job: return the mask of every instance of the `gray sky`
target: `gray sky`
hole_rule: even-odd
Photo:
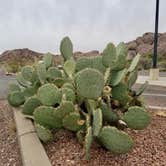
[[[66,35],[70,37],[73,42],[75,51],[85,51],[97,49],[98,50],[102,50],[109,41],[116,43],[123,41],[129,41],[134,39],[145,32],[154,31],[155,1],[157,0],[0,0],[0,53],[8,49],[23,48],[29,48],[33,50],[44,52],[50,51],[54,53],[59,52],[59,44],[61,39]],[[159,32],[166,32],[166,0],[160,0],[160,21]]]

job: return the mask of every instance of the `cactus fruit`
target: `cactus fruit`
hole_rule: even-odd
[[[72,58],[73,50],[73,46],[71,40],[70,41],[69,37],[64,37],[61,42],[60,47],[60,51],[64,59],[64,60],[68,60]]]
[[[111,124],[112,123],[114,123],[118,121],[119,119],[116,113],[112,111],[112,108],[111,108],[106,104],[102,102],[100,107],[102,111],[103,121],[106,121]]]
[[[94,69],[93,69],[88,68],[83,70],[79,72],[78,72],[75,78],[76,87],[77,89],[77,93],[81,96],[85,98],[94,99],[95,99],[101,96],[102,91],[104,86],[104,78],[102,74],[98,71]]]
[[[53,136],[50,130],[44,127],[39,124],[35,124],[35,129],[38,136],[40,140],[44,142],[45,143],[46,143],[53,140]]]
[[[106,48],[105,48],[103,52],[102,61],[104,65],[104,66],[108,68],[108,67],[113,68],[115,64],[116,60],[116,56],[117,56],[116,52],[116,48],[113,43],[109,43]]]
[[[37,74],[39,79],[42,85],[43,84],[46,82],[47,74],[46,67],[44,63],[45,62],[39,62],[37,65]]]
[[[128,72],[131,72],[135,70],[138,65],[139,60],[141,56],[140,54],[137,54],[132,61],[129,68],[128,67]]]
[[[13,91],[15,92],[10,93],[7,98],[10,105],[14,106],[12,107],[17,107],[21,105],[25,102],[25,98],[22,92],[18,91]]]
[[[34,121],[39,124],[49,129],[58,129],[62,127],[61,120],[59,117],[55,116],[54,111],[55,113],[55,108],[46,106],[40,106],[36,108],[33,114],[34,116]]]
[[[67,75],[71,78],[72,78],[74,73],[75,73],[75,67],[76,65],[74,60],[72,59],[65,61],[64,66],[64,70]]]
[[[98,136],[99,133],[101,128],[102,128],[102,110],[99,108],[95,110],[93,110],[93,134],[94,136]]]
[[[98,139],[99,137],[99,140],[105,148],[109,150],[114,153],[119,154],[126,153],[130,151],[132,149],[133,145],[133,141],[129,135],[128,135],[124,132],[123,131],[119,131],[117,128],[109,126],[104,126],[106,127],[103,127],[100,133]]]
[[[57,68],[52,66],[53,67],[49,67],[47,71],[47,77],[50,79],[61,78],[62,76],[62,75],[61,71]]]
[[[112,71],[111,75],[110,84],[111,86],[115,86],[119,84],[125,76],[125,75],[127,71],[126,69],[122,69],[124,70],[116,71]]]
[[[53,55],[49,53],[48,53],[44,55],[43,60],[46,67],[46,68],[50,68],[48,67],[52,66],[53,62]]]
[[[19,85],[14,83],[10,83],[9,86],[9,93],[16,91],[21,91],[21,89]]]
[[[42,104],[48,106],[52,106],[56,104],[57,102],[58,95],[57,94],[58,88],[53,84],[48,83],[42,86],[38,89],[37,96]]]
[[[90,150],[93,139],[92,128],[91,126],[87,128],[87,130],[85,138],[85,146],[84,144],[85,148],[84,146],[85,150],[85,157],[88,161],[90,158]]]
[[[24,66],[21,70],[22,77],[27,81],[31,81],[30,82],[32,81],[33,73],[34,70],[33,67],[29,66]]]
[[[23,114],[33,115],[33,113],[35,109],[36,108],[40,106],[41,104],[38,98],[34,96],[29,98],[28,98],[24,104],[22,110]]]
[[[150,121],[150,117],[148,113],[144,110],[144,108],[136,106],[133,106],[129,108],[127,112],[126,111],[122,118],[124,122],[125,121],[126,122],[129,128],[140,130],[143,129],[148,125]]]
[[[80,114],[76,112],[71,112],[70,114],[66,115],[63,119],[63,127],[67,129],[75,132],[81,129],[84,124],[84,122],[86,121],[82,120],[81,121]]]

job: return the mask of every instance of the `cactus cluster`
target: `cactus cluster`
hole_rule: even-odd
[[[8,99],[10,105],[17,107],[22,106],[22,113],[32,117],[36,131],[39,137],[43,142],[47,142],[53,139],[52,131],[64,128],[75,133],[78,140],[84,147],[86,159],[90,158],[90,150],[93,140],[95,140],[111,152],[119,154],[129,152],[133,146],[133,139],[126,133],[123,130],[128,127],[128,128],[140,130],[145,128],[148,124],[150,120],[149,113],[145,110],[144,103],[141,101],[140,96],[146,87],[147,83],[143,84],[137,91],[133,90],[133,86],[137,78],[137,68],[140,56],[141,55],[136,56],[131,63],[126,60],[127,51],[124,43],[120,43],[117,47],[112,43],[109,43],[104,50],[101,56],[97,57],[74,59],[73,54],[73,46],[71,41],[67,36],[61,41],[60,48],[61,54],[64,60],[61,64],[61,67],[54,64],[53,57],[50,53],[47,53],[42,60],[32,66],[26,66],[22,68],[21,72],[17,74],[17,80],[19,85],[13,84],[10,85]]]

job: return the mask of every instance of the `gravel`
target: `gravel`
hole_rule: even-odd
[[[44,145],[47,153],[53,166],[110,166],[108,165],[115,166],[165,166],[166,164],[166,118],[154,115],[151,111],[152,117],[151,124],[144,130],[139,131],[127,129],[127,131],[132,137],[135,141],[135,145],[133,149],[130,153],[121,155],[114,155],[102,148],[98,144],[94,143],[91,150],[91,160],[87,162],[84,158],[84,154],[82,146],[78,144],[74,134],[68,131],[62,130],[54,134],[54,141]]]
[[[13,114],[12,110],[9,106],[6,101],[4,101],[0,100],[0,166],[21,166],[21,159],[20,155],[19,146],[17,141],[16,132],[16,127],[13,118]]]

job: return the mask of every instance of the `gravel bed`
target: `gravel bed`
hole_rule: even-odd
[[[0,100],[0,166],[21,166],[21,159],[18,142],[17,143],[16,128],[15,123],[13,119],[13,114],[12,110],[9,106],[6,101],[4,101]]]
[[[111,166],[165,166],[166,164],[166,118],[154,115],[151,111],[152,116],[152,120],[150,125],[144,130],[139,131],[127,129],[127,131],[132,137],[135,141],[135,145],[133,149],[130,153],[121,155],[114,155],[104,149],[95,143],[93,145],[91,151],[91,160],[89,161],[84,160],[84,154],[82,146],[78,144],[78,143],[73,133],[66,131],[62,130],[54,134],[54,141],[44,145],[47,153],[53,166]]]

